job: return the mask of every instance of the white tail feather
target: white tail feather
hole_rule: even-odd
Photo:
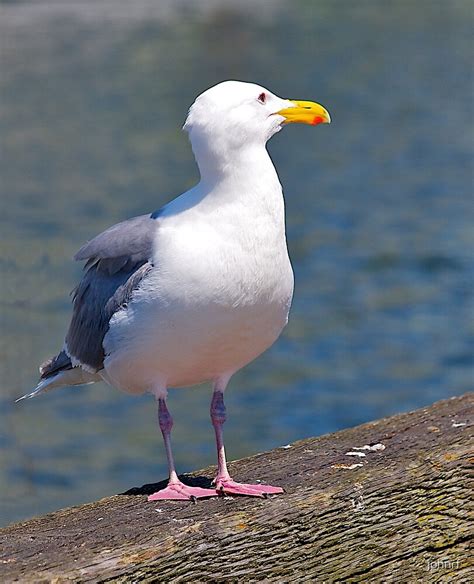
[[[30,393],[26,394],[15,400],[15,404],[16,403],[25,399],[30,399],[37,396],[39,394],[47,391],[58,386],[53,385],[55,377],[58,377],[55,375],[54,377],[45,379],[39,382],[35,389]]]
[[[71,369],[61,371],[51,376],[40,381],[36,387],[32,392],[18,398],[15,402],[16,403],[25,399],[30,399],[53,389],[75,385],[80,385],[92,383],[99,381],[102,379],[99,374],[91,373],[85,371],[79,367],[75,367]]]

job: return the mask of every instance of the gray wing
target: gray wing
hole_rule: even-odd
[[[85,269],[97,264],[99,269],[112,275],[123,269],[127,269],[133,265],[148,260],[151,256],[153,237],[157,224],[154,216],[156,213],[135,217],[112,226],[81,247],[74,257],[75,260],[88,260],[85,266]]]
[[[104,360],[103,339],[109,328],[109,322],[114,313],[127,304],[133,292],[152,268],[153,237],[157,226],[157,221],[149,215],[143,215],[114,225],[84,245],[75,256],[75,260],[86,260],[84,277],[73,292],[73,315],[66,337],[66,348],[73,364],[85,365],[87,369],[95,371],[102,369]]]

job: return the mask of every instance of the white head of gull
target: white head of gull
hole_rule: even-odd
[[[286,245],[283,195],[277,174],[266,149],[266,141],[286,124],[298,122],[313,125],[331,122],[328,112],[318,103],[282,99],[259,85],[228,80],[207,90],[191,106],[184,128],[188,132],[201,177],[197,185],[155,212],[130,219],[111,227],[84,245],[75,256],[75,260],[86,260],[83,277],[74,292],[72,317],[62,350],[40,367],[41,378],[34,391],[20,399],[29,398],[55,388],[103,381],[131,393],[151,392],[157,399],[159,424],[164,440],[169,468],[168,486],[150,496],[149,500],[198,498],[216,496],[221,493],[261,497],[282,492],[282,488],[261,484],[243,484],[232,480],[227,469],[222,430],[225,420],[224,391],[232,375],[272,345],[286,324],[293,294],[293,274]],[[218,470],[213,489],[187,486],[178,479],[170,443],[172,419],[167,407],[168,388],[195,385],[203,382],[212,382],[211,420],[215,431],[218,459]]]

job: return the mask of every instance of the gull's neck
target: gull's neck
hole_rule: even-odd
[[[243,239],[242,245],[261,250],[270,248],[286,257],[285,214],[283,194],[276,170],[264,144],[248,144],[229,155],[223,150],[219,152],[197,148],[193,141],[193,149],[202,179],[193,189],[184,195],[183,202],[187,208],[199,205],[200,210],[214,222],[216,213],[219,220],[217,224],[222,231],[230,230],[230,237]]]
[[[248,190],[252,192],[264,190],[278,190],[281,195],[281,188],[276,170],[264,144],[247,144],[243,147],[234,149],[223,149],[205,147],[193,144],[193,149],[201,177],[200,186],[208,192],[235,187],[241,191]]]

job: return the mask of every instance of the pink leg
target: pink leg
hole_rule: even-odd
[[[172,417],[167,408],[165,398],[158,398],[158,418],[165,445],[169,470],[169,481],[167,487],[149,496],[147,501],[164,500],[193,500],[198,498],[213,497],[218,496],[214,490],[187,486],[180,481],[176,472],[172,453],[170,436],[173,423]]]
[[[230,476],[227,468],[224,444],[223,439],[223,425],[226,420],[226,411],[222,391],[215,389],[212,400],[210,413],[213,426],[215,431],[218,460],[218,472],[215,481],[216,491],[221,493],[252,496],[259,497],[264,497],[268,494],[278,494],[284,492],[282,488],[261,484],[244,484],[234,481]]]

